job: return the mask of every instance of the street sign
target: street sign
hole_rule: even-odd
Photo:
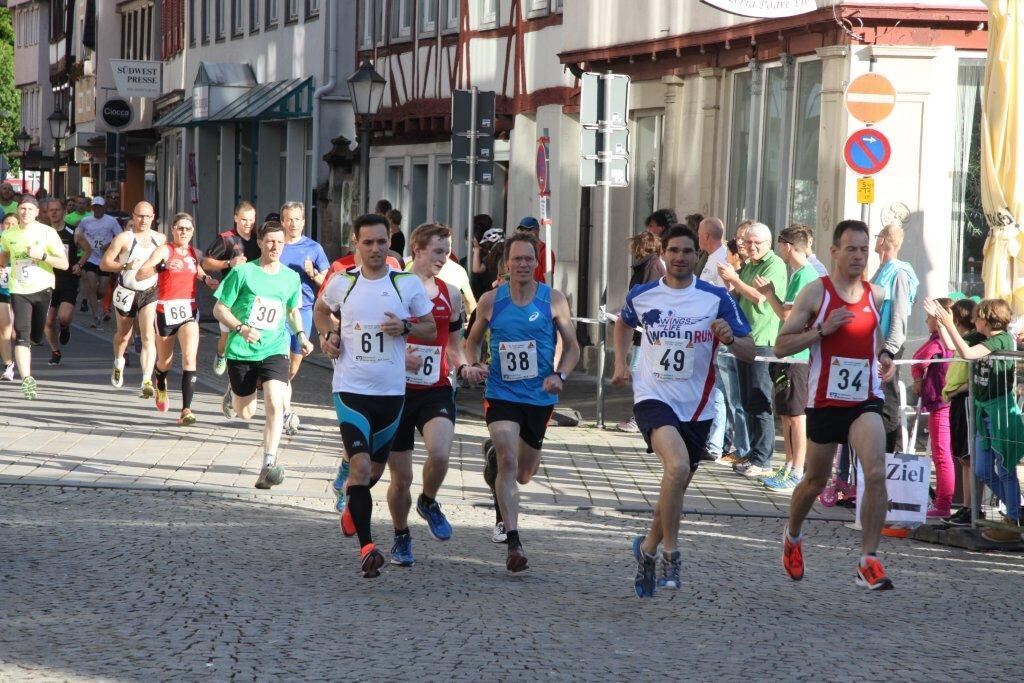
[[[628,99],[630,80],[628,76],[616,74],[602,74],[587,72],[581,76],[580,126],[606,125],[611,126],[626,126],[628,111]]]
[[[870,204],[874,203],[875,195],[875,189],[874,178],[868,177],[864,177],[857,180],[857,204]]]
[[[453,159],[451,169],[452,175],[451,184],[468,184],[470,176],[470,162],[466,159]],[[475,166],[475,176],[474,183],[481,185],[493,185],[493,162],[477,159]]]
[[[539,137],[536,154],[536,173],[539,191],[542,197],[550,194],[549,161],[549,154],[548,147],[549,139],[546,137]]]
[[[849,168],[860,175],[867,176],[876,174],[885,168],[891,157],[891,147],[888,139],[878,129],[866,128],[857,131],[850,136],[846,143],[844,150],[844,157]]]
[[[102,107],[101,113],[103,121],[109,126],[116,129],[125,127],[131,122],[133,115],[133,111],[131,105],[126,100],[115,98],[107,100]]]
[[[495,91],[455,90],[452,94],[452,130],[451,147],[452,169],[451,184],[468,184],[493,185],[494,136],[495,128]]]
[[[127,136],[114,132],[107,132],[105,138],[106,162],[104,176],[105,182],[125,182],[127,178]]]
[[[493,135],[495,128],[495,91],[477,91],[477,112],[475,126],[471,120],[472,112],[472,90],[457,90],[452,92],[452,136],[465,135],[473,130],[482,135]]]
[[[605,185],[611,187],[624,187],[629,185],[629,133],[627,127],[628,117],[630,77],[617,74],[601,74],[583,73],[581,80],[581,106],[580,110],[581,138],[580,185],[585,186]]]
[[[896,91],[890,80],[879,73],[867,73],[856,78],[848,86],[845,95],[846,108],[851,116],[866,124],[874,124],[883,120],[890,115],[896,105]]]

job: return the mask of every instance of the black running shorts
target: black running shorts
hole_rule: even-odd
[[[634,405],[634,415],[639,429],[647,445],[647,452],[654,452],[651,443],[651,435],[655,429],[667,426],[675,428],[682,438],[688,454],[691,471],[696,471],[703,455],[707,450],[708,440],[713,420],[686,422],[681,421],[669,404],[658,400],[646,399]]]
[[[454,423],[456,418],[456,407],[453,388],[449,387],[432,387],[427,389],[407,391],[401,419],[392,446],[393,451],[408,451],[414,448],[416,430],[422,435],[425,424],[434,418],[443,417]]]
[[[283,354],[270,356],[261,360],[241,360],[227,359],[227,370],[231,392],[240,397],[248,397],[256,392],[258,383],[274,380],[288,383],[290,376],[290,364],[289,357]]]
[[[485,420],[488,425],[500,421],[508,421],[518,423],[520,430],[520,439],[530,447],[538,451],[542,448],[547,426],[553,412],[554,406],[540,406],[502,400],[485,398],[484,402],[485,412]]]
[[[856,406],[842,407],[806,408],[806,431],[808,439],[818,444],[843,444],[848,442],[849,431],[854,421],[865,413],[873,413],[882,414],[883,404],[882,400],[872,400]]]

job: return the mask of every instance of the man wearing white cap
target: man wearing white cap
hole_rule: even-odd
[[[94,196],[91,205],[93,215],[82,219],[76,231],[76,236],[81,236],[92,248],[87,258],[83,258],[77,263],[81,268],[81,285],[84,297],[94,318],[93,327],[99,327],[103,321],[102,300],[106,297],[110,282],[110,274],[100,270],[100,263],[104,253],[116,236],[123,231],[115,218],[106,214],[106,202],[102,196]]]

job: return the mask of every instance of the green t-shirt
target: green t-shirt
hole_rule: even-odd
[[[66,214],[65,219],[65,223],[73,227],[77,227],[81,220],[87,216],[92,214],[91,212],[87,213],[72,212]]]
[[[740,306],[751,327],[751,336],[756,346],[774,346],[782,322],[766,300],[758,305],[741,295],[739,299]],[[750,261],[743,266],[739,272],[739,276],[742,282],[753,288],[756,277],[760,276],[772,282],[777,292],[786,290],[787,270],[782,259],[772,252],[768,252],[759,262]]]
[[[790,278],[783,301],[784,305],[793,305],[797,296],[802,289],[810,283],[820,279],[820,275],[814,266],[809,262],[794,272]],[[791,358],[809,360],[809,349],[792,354]]]
[[[271,356],[288,354],[290,346],[290,332],[287,326],[288,312],[301,306],[301,282],[296,272],[282,265],[277,273],[272,275],[262,269],[258,261],[252,261],[231,269],[214,294],[216,299],[230,308],[233,314],[240,322],[258,330],[261,336],[260,340],[251,344],[233,330],[229,334],[225,355],[229,359],[243,361],[262,360]]]
[[[2,211],[4,215],[17,215],[18,201],[17,199],[13,199],[12,201],[6,204],[0,204],[0,211]]]
[[[28,256],[29,249],[35,246],[43,247],[49,257],[64,254],[65,249],[57,232],[52,228],[41,223],[35,222],[23,227],[18,226],[7,229],[0,236],[0,249],[9,255],[9,290],[11,294],[31,294],[55,287],[54,267],[46,261],[35,261]]]
[[[1014,361],[1007,359],[993,359],[987,356],[974,362],[972,369],[973,396],[975,401],[985,402],[1004,395],[1013,393],[1014,387]],[[993,353],[1016,350],[1016,342],[1007,331],[1003,331],[979,343]]]

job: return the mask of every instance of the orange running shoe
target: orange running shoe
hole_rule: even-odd
[[[784,530],[783,539],[783,551],[782,562],[784,569],[789,577],[795,581],[801,580],[804,576],[804,563],[802,547],[803,540],[802,536],[794,542],[790,540],[790,536],[787,525]]]
[[[340,526],[341,530],[346,537],[354,536],[357,532],[356,527],[351,515],[350,509],[346,507],[340,518]]]
[[[894,584],[888,577],[880,561],[875,556],[868,556],[867,562],[858,564],[856,580],[856,585],[866,588],[873,591],[880,590],[890,590],[894,588]]]
[[[361,548],[361,569],[364,578],[377,578],[380,574],[380,569],[385,563],[385,559],[382,553],[377,549],[373,543],[368,543]]]

